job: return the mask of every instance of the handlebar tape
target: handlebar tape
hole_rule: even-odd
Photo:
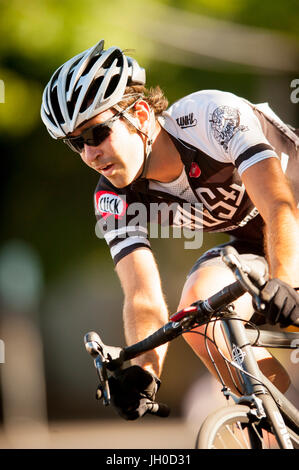
[[[208,312],[212,313],[223,306],[228,304],[232,302],[237,299],[246,292],[246,289],[241,285],[239,281],[237,281],[225,287],[219,292],[217,294],[213,295],[203,302],[204,309]]]
[[[131,346],[125,347],[123,351],[124,353],[124,361],[132,359],[138,356],[147,351],[154,349],[159,346],[173,339],[181,334],[183,329],[178,323],[170,321],[154,333],[143,340]]]
[[[123,349],[124,355],[123,357],[124,361],[132,359],[169,341],[175,338],[181,334],[184,328],[177,322],[170,321],[154,333],[143,340],[131,346],[126,347]],[[212,312],[222,306],[235,300],[241,296],[246,291],[240,284],[238,280],[236,282],[226,287],[220,291],[220,293],[214,295],[204,302],[204,310],[208,312]]]

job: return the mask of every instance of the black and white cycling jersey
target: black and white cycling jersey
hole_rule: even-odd
[[[226,232],[238,238],[253,240],[262,243],[263,233],[263,221],[248,196],[241,179],[242,173],[251,166],[267,158],[279,158],[297,199],[299,202],[299,137],[271,109],[266,103],[255,105],[231,93],[214,90],[204,90],[189,95],[177,101],[159,118],[159,122],[168,133],[180,154],[185,169],[176,181],[167,184],[146,180],[139,180],[122,189],[116,188],[104,176],[100,177],[94,196],[95,210],[98,223],[110,248],[115,265],[120,259],[141,246],[151,248],[147,235],[149,222],[153,222],[209,232]]]

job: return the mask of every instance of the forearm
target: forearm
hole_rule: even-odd
[[[271,277],[276,277],[280,279],[294,287],[299,287],[299,213],[298,209],[292,208],[286,204],[279,207],[266,225],[266,230],[265,235],[267,256],[270,266],[270,271]]]
[[[131,345],[144,339],[165,324],[168,320],[168,311],[162,290],[160,276],[152,252],[147,249],[140,249],[133,252],[121,260],[117,266],[117,270],[122,286],[124,294],[124,307],[123,311],[124,327],[125,336],[127,344]],[[133,360],[132,363],[139,365],[159,376],[161,373],[163,363],[167,349],[166,344],[154,350],[144,354]]]
[[[125,300],[123,312],[125,337],[128,346],[145,338],[164,325],[168,320],[168,315],[167,308],[162,297],[158,305],[144,299],[133,298],[135,299]],[[163,364],[167,350],[167,343],[132,360],[132,364],[138,365],[144,368],[150,372],[154,372],[157,376],[161,375]]]
[[[296,200],[291,187],[282,170],[279,160],[275,158],[268,158],[250,167],[243,173],[242,178],[249,196],[252,201],[259,211],[265,223],[265,240],[267,257],[270,267],[270,276],[278,278],[294,287],[299,286],[299,213]]]

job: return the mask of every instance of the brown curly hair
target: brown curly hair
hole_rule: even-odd
[[[166,110],[168,106],[168,101],[160,87],[158,86],[148,89],[141,85],[135,85],[126,87],[125,91],[124,96],[129,95],[134,95],[125,98],[117,104],[124,108],[131,105],[136,99],[140,94],[140,99],[144,99],[150,106],[154,112],[156,117],[162,114],[162,112]],[[132,112],[134,115],[134,108]]]
[[[136,99],[142,99],[146,101],[154,112],[155,116],[156,117],[160,116],[168,107],[168,101],[163,92],[159,86],[149,88],[149,89],[141,85],[135,85],[126,87],[124,95],[124,99],[117,104],[124,109],[133,104]],[[136,132],[136,128],[132,124],[127,121],[127,125],[130,131]],[[135,112],[134,107],[127,111],[134,116]],[[126,95],[130,95],[127,98]]]

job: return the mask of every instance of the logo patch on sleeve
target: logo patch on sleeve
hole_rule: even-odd
[[[125,200],[120,197],[120,196],[113,192],[105,191],[98,191],[95,196],[95,201],[96,209],[103,217],[105,219],[111,216],[113,216],[117,219],[121,218],[125,213],[128,206]]]
[[[230,141],[236,133],[248,131],[249,129],[248,127],[240,124],[240,114],[239,109],[228,106],[223,105],[216,108],[210,117],[209,122],[210,122],[214,137],[218,143],[222,146],[225,152],[228,152],[228,145]]]

